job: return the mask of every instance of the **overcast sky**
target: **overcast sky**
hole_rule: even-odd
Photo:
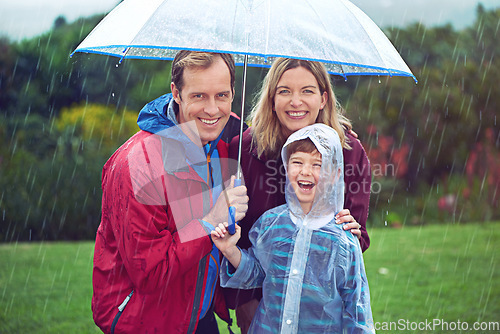
[[[423,22],[426,26],[441,25],[450,22],[459,30],[469,25],[474,21],[476,5],[480,2],[488,9],[500,7],[500,0],[369,0],[351,0],[375,21],[380,27],[403,26],[413,22]],[[120,0],[0,0],[0,35],[6,35],[12,40],[19,40],[23,38],[36,36],[50,29],[54,21],[58,16],[63,15],[69,23],[80,17],[101,13],[107,13],[118,4]]]
[[[85,17],[99,13],[107,13],[116,6],[119,2],[118,0],[0,0],[0,11],[1,15],[0,24],[0,34],[6,35],[12,40],[18,40],[27,37],[32,37],[40,34],[50,29],[58,16],[63,15],[69,23],[80,17]]]

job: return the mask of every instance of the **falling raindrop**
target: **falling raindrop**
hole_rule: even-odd
[[[389,273],[389,269],[384,267],[380,267],[378,270],[378,273],[382,275],[387,275]]]

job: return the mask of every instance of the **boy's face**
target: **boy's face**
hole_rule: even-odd
[[[311,210],[319,180],[322,161],[321,155],[316,149],[313,153],[298,152],[294,152],[290,157],[288,161],[288,167],[287,171],[289,180],[305,214],[307,214]]]

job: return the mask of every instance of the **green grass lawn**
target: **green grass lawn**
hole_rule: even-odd
[[[364,255],[371,294],[373,315],[380,328],[393,326],[393,331],[379,329],[378,333],[439,333],[444,332],[439,325],[431,331],[415,329],[410,326],[424,326],[425,322],[446,321],[451,326],[458,321],[472,326],[474,322],[500,322],[500,223],[453,225],[437,225],[418,227],[407,227],[400,229],[380,228],[370,230],[371,246]],[[90,333],[99,332],[92,319],[90,304],[92,291],[91,280],[93,242],[32,243],[0,244],[0,333]],[[228,331],[221,323],[222,334]],[[449,333],[460,332],[451,329]]]
[[[466,322],[472,327],[475,322],[500,322],[500,257],[500,223],[489,223],[487,224],[451,225],[447,224],[397,229],[388,229],[380,228],[369,231],[371,238],[371,246],[365,253],[364,258],[369,282],[374,320],[382,326],[384,322],[394,322],[414,326],[427,321]],[[407,331],[417,333],[437,333],[446,332],[438,326],[432,331],[425,330]],[[401,333],[403,328],[392,331],[379,331],[386,333]],[[459,330],[450,330],[451,334]]]

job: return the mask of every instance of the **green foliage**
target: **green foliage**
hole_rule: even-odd
[[[75,105],[70,108],[63,108],[61,113],[55,121],[55,127],[63,133],[68,132],[67,134],[88,144],[98,144],[97,150],[103,150],[108,153],[116,148],[117,143],[122,143],[139,130],[136,123],[137,115],[125,109],[120,113],[116,112],[110,107],[95,104],[89,105],[81,104],[83,105]]]
[[[4,51],[0,57],[0,89],[5,90],[6,100],[0,98],[0,111],[9,116],[33,112],[47,117],[56,116],[63,107],[68,107],[74,103],[89,102],[107,105],[112,104],[120,108],[127,107],[137,110],[150,100],[169,91],[169,82],[170,62],[152,61],[127,61],[120,65],[117,58],[95,55],[77,54],[70,58],[71,53],[103,16],[98,15],[85,19],[80,19],[70,24],[65,23],[61,18],[57,19],[52,30],[38,37],[11,44],[5,40],[0,40],[0,49]]]
[[[0,227],[0,236],[2,241],[25,240],[47,240],[93,238],[100,220],[100,175],[103,164],[115,149],[137,130],[136,115],[128,111],[116,112],[111,108],[95,105],[83,105],[65,109],[59,117],[50,121],[38,115],[28,115],[24,119],[4,118],[3,138],[8,145],[0,152],[0,190],[0,210],[3,214],[3,221]]]

